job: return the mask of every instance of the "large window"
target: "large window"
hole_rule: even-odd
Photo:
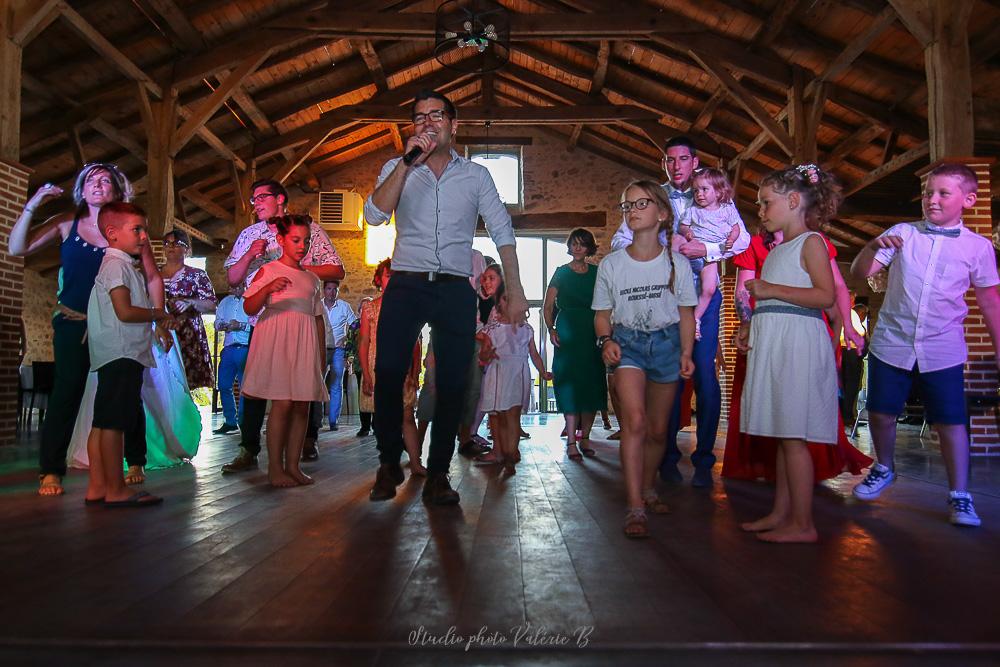
[[[517,234],[516,248],[522,283],[529,306],[528,322],[534,328],[536,345],[546,361],[546,366],[550,371],[552,367],[552,347],[549,342],[542,312],[544,296],[548,283],[557,267],[569,261],[566,250],[564,233],[552,234]],[[532,394],[529,411],[556,412],[551,382],[541,382],[533,364],[530,368],[532,380]],[[487,236],[476,236],[472,246],[487,256],[499,261],[499,254],[493,241]]]
[[[469,159],[486,167],[489,171],[495,183],[501,199],[506,205],[522,206],[522,182],[521,155],[519,150],[515,148],[492,149],[485,147],[469,147],[467,151]]]

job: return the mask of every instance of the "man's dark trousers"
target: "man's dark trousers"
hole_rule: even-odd
[[[437,393],[427,468],[430,474],[447,473],[451,462],[475,339],[476,295],[467,278],[432,281],[398,272],[393,275],[383,296],[377,330],[375,372],[375,427],[380,463],[398,463],[404,448],[402,432],[403,399],[403,385],[413,359],[413,347],[423,326],[429,323],[436,366],[435,373]]]

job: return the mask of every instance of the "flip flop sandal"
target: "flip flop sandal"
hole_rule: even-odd
[[[84,501],[85,506],[94,506],[104,504],[105,500],[104,497],[96,498],[95,499],[85,498]]]
[[[141,491],[124,500],[120,501],[104,501],[104,507],[109,508],[143,507],[157,505],[163,502],[163,498],[154,496],[146,491]],[[147,497],[153,500],[142,500]]]

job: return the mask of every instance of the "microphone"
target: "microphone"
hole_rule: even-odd
[[[405,165],[409,166],[413,164],[413,162],[419,158],[423,151],[423,148],[418,145],[405,154],[402,159]],[[437,132],[427,132],[425,135],[433,139],[437,136]]]
[[[405,165],[410,166],[421,154],[423,150],[420,146],[416,146],[404,155],[402,159]]]

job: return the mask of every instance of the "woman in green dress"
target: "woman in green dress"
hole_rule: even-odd
[[[568,253],[573,257],[571,262],[556,269],[547,289],[543,309],[545,320],[554,352],[552,371],[554,375],[554,389],[558,410],[566,417],[567,457],[579,461],[583,455],[594,456],[596,452],[587,445],[596,413],[606,409],[606,371],[596,343],[594,328],[594,312],[591,307],[598,267],[585,261],[596,253],[597,245],[593,234],[585,229],[579,228],[572,231],[567,240]],[[577,429],[583,434],[577,447]]]

